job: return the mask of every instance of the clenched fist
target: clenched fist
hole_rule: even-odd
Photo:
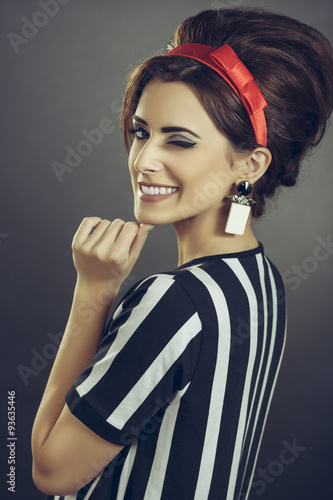
[[[125,279],[130,273],[142,249],[147,237],[147,232],[151,226],[146,224],[139,225],[137,222],[125,222],[119,218],[112,221],[102,219],[98,217],[88,217],[83,219],[77,231],[74,236],[72,243],[73,260],[77,273],[77,282],[84,287],[95,290],[109,288],[118,290]]]

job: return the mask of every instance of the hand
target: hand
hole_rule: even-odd
[[[121,285],[124,280],[130,273],[142,249],[147,237],[147,232],[151,225],[143,224],[140,226],[135,222],[125,222],[120,219],[115,219],[114,221],[104,220],[98,217],[88,217],[83,220],[74,236],[72,243],[73,260],[77,273],[77,280],[80,285],[89,289],[98,290],[108,288],[113,289],[117,294]],[[94,232],[90,234],[94,227]]]

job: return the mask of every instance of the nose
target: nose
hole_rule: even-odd
[[[161,157],[161,151],[159,151],[158,145],[150,138],[146,142],[138,153],[135,160],[133,164],[134,168],[137,172],[155,172],[160,171],[163,167],[163,163]]]

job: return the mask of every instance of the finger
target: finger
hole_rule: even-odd
[[[102,219],[99,217],[87,217],[82,220],[82,221],[73,238],[72,246],[81,246],[87,239],[90,233],[95,226],[100,223]]]
[[[93,232],[89,235],[89,240],[86,240],[90,247],[91,246],[97,242],[111,224],[111,221],[104,219],[100,221],[100,223],[94,228]]]
[[[138,233],[139,227],[138,223],[130,221],[125,223],[120,232],[117,238],[113,243],[112,248],[112,252],[114,256],[120,256],[120,255],[128,257],[131,247]],[[104,241],[103,241],[106,245],[110,245],[109,237],[110,236],[106,235]]]
[[[138,231],[136,238],[134,240],[129,253],[129,258],[137,260],[146,241],[148,235],[148,231],[152,226],[149,224],[141,224]]]
[[[108,220],[104,219],[98,226],[94,231],[94,232],[86,243],[85,247],[90,249],[97,245],[112,244],[118,237],[125,223],[122,219],[116,219],[112,222]]]

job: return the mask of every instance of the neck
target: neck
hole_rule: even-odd
[[[221,213],[217,213],[212,217],[212,212],[208,211],[197,216],[172,223],[176,232],[178,241],[178,267],[194,259],[205,256],[211,255],[240,252],[256,248],[259,244],[253,232],[251,222],[251,215],[250,215],[243,235],[236,235],[225,233],[224,229],[226,224],[227,215],[221,215]]]

